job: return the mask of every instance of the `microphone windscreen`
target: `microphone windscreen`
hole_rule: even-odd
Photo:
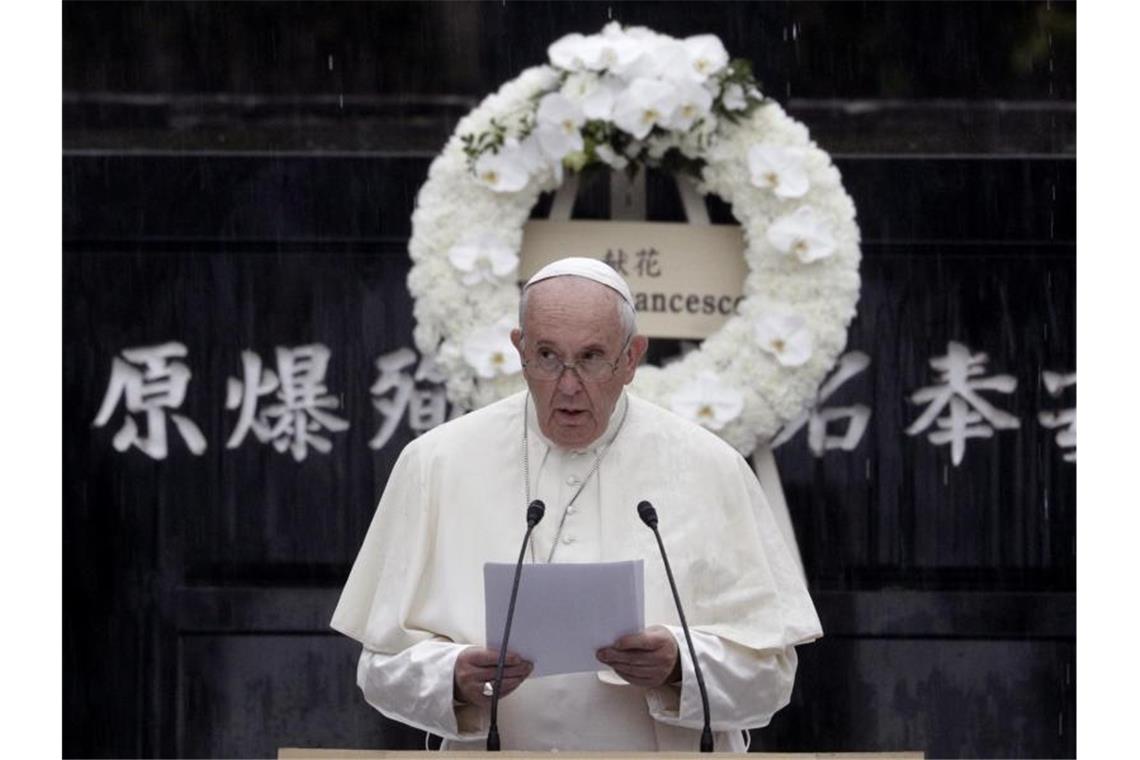
[[[526,519],[528,526],[533,527],[539,523],[543,517],[545,512],[545,506],[542,501],[537,499],[528,504]]]
[[[657,513],[648,500],[642,500],[637,506],[637,511],[642,521],[650,528],[656,528],[658,523]]]

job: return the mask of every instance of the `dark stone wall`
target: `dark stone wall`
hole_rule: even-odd
[[[1054,400],[1041,385],[1041,370],[1076,371],[1075,4],[1053,2],[269,3],[64,3],[64,263],[64,751],[67,756],[273,756],[278,746],[422,747],[422,733],[388,721],[363,703],[354,685],[355,645],[328,630],[327,621],[398,450],[415,434],[404,420],[378,451],[367,446],[381,421],[370,396],[377,358],[413,343],[406,246],[414,200],[428,165],[461,116],[500,84],[544,60],[546,45],[568,31],[596,32],[610,17],[672,34],[717,33],[732,55],[750,58],[766,93],[782,103],[834,157],[857,207],[864,241],[863,290],[847,347],[870,355],[871,366],[841,387],[829,403],[871,406],[871,425],[855,450],[814,456],[801,433],[775,451],[826,638],[804,649],[792,703],[754,738],[753,749],[807,751],[924,749],[930,756],[1075,756],[1076,465],[1065,461],[1037,413],[1075,403],[1075,389]],[[238,413],[226,408],[227,379],[241,375],[241,353],[316,342],[332,349],[326,383],[351,426],[301,462],[253,441],[226,449]],[[200,428],[208,449],[195,456],[171,425],[167,459],[112,448],[124,414],[94,426],[117,354],[170,341],[183,343],[192,377],[179,411]],[[947,449],[903,432],[921,411],[907,396],[936,379],[928,364],[953,339],[989,355],[987,373],[1016,376],[1017,391],[992,399],[1020,420],[1021,428],[970,442],[961,466],[951,466]],[[677,219],[680,207],[667,178],[649,178],[650,219]],[[578,203],[584,217],[605,216],[605,197],[594,192]],[[713,221],[732,221],[727,207],[713,203]]]

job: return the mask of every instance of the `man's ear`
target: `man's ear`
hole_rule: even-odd
[[[623,382],[627,384],[632,381],[636,370],[642,359],[648,347],[648,337],[638,334],[632,338],[628,349],[630,362],[627,371],[627,376]]]
[[[512,343],[520,355],[521,356],[523,352],[521,345],[522,341],[522,331],[518,328],[514,328],[509,335]]]

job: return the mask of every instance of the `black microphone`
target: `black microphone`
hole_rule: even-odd
[[[654,532],[664,564],[692,661],[699,689],[702,704],[704,723],[700,739],[700,753],[712,753],[714,743],[711,728],[710,710],[706,687],[678,592],[667,556],[658,528],[658,519],[656,511],[649,501],[643,500],[637,506],[637,512],[642,521]]]
[[[516,566],[513,583],[498,660],[493,690],[491,697],[490,722],[486,746],[487,751],[500,751],[500,740],[497,723],[497,711],[510,632],[526,549],[532,531],[544,516],[545,506],[542,501],[536,499],[528,505],[526,516],[527,528]]]

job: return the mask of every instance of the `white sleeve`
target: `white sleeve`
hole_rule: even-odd
[[[451,740],[471,740],[487,736],[487,712],[478,706],[454,702],[453,694],[453,676],[455,661],[460,651],[468,646],[437,638],[420,642],[395,655],[387,655],[364,648],[358,664],[357,683],[368,703],[387,717]]]
[[[798,660],[794,647],[790,646],[783,650],[756,651],[709,633],[691,629],[694,647],[700,662],[708,693],[712,728],[715,732],[767,726],[774,714],[789,703]],[[679,626],[668,626],[678,645],[681,655],[682,680],[680,684],[646,690],[650,717],[663,723],[697,729],[703,726],[703,712],[699,689],[683,631]]]

